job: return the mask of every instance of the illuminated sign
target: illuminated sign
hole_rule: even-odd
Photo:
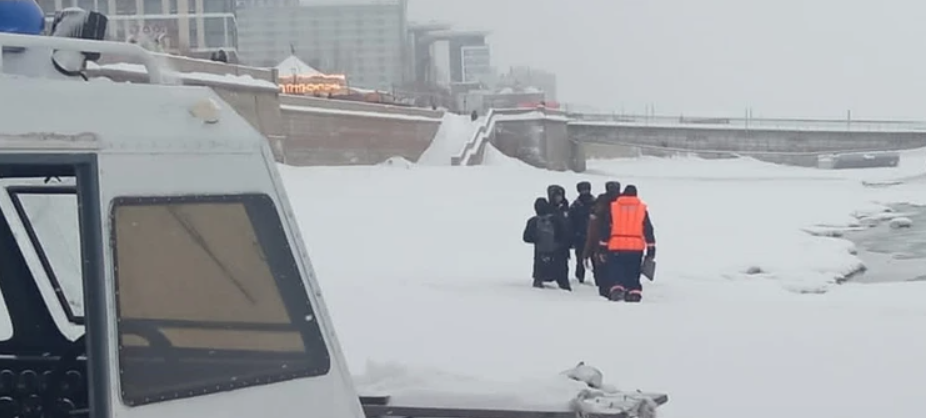
[[[281,84],[280,89],[281,93],[295,95],[309,95],[319,93],[336,93],[344,91],[344,87],[338,84],[322,83],[290,83],[286,84]]]

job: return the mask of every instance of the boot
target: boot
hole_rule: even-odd
[[[538,280],[534,280],[533,283],[532,287],[537,288],[544,288],[542,281]]]
[[[609,294],[609,299],[612,301],[623,301],[625,297],[626,289],[619,285],[611,287]]]
[[[633,290],[624,294],[624,300],[625,302],[636,303],[641,302],[642,298],[642,291],[640,290]]]

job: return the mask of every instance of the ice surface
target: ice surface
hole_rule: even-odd
[[[619,389],[669,393],[672,401],[660,410],[663,417],[812,417],[925,416],[921,385],[925,369],[926,338],[919,335],[926,317],[926,282],[870,285],[833,285],[834,280],[860,265],[847,240],[809,235],[801,229],[822,225],[833,228],[859,223],[857,216],[885,211],[885,204],[896,202],[926,203],[926,184],[916,181],[879,189],[864,186],[862,182],[905,178],[924,171],[923,152],[908,153],[898,168],[828,171],[776,166],[747,159],[710,161],[691,158],[591,161],[589,174],[549,172],[515,164],[468,167],[280,167],[291,198],[346,356],[361,389],[405,396],[409,399],[475,401],[474,393],[526,404],[558,403],[575,395],[578,382],[561,380],[555,373],[582,361],[595,366]],[[552,183],[562,184],[573,198],[576,181],[591,180],[597,193],[609,179],[638,185],[642,198],[650,204],[659,248],[660,275],[656,283],[645,282],[644,304],[615,304],[600,299],[592,287],[577,285],[574,293],[530,288],[531,249],[519,241],[524,222],[532,213],[532,202]],[[370,364],[399,364],[385,371]]]

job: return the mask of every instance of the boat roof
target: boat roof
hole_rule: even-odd
[[[0,148],[9,148],[20,139],[42,140],[46,147],[61,148],[127,149],[150,148],[165,149],[252,150],[265,144],[265,138],[208,87],[119,83],[104,79],[78,80],[59,80],[8,75],[0,75],[0,124]],[[190,109],[209,101],[217,105],[217,123],[209,123],[193,114]],[[61,136],[70,138],[63,141]]]

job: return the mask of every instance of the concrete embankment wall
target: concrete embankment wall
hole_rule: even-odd
[[[425,109],[401,107],[298,96],[280,96],[280,102],[286,139],[283,148],[285,163],[293,165],[353,165],[376,164],[394,156],[400,156],[415,162],[431,143],[439,129],[443,112]]]
[[[817,166],[818,155],[864,151],[889,151],[926,147],[926,131],[903,130],[869,130],[750,128],[683,126],[639,126],[594,122],[572,121],[569,125],[570,140],[584,143],[588,158],[610,158],[643,155],[663,156],[685,154],[693,154],[705,158],[726,158],[737,155],[746,155],[770,162],[806,166]]]
[[[536,167],[559,171],[585,171],[585,159],[582,145],[569,141],[567,119],[564,112],[553,109],[537,108],[535,109],[499,109],[494,112],[496,117],[495,132],[491,142],[498,150],[507,155],[521,160]]]

